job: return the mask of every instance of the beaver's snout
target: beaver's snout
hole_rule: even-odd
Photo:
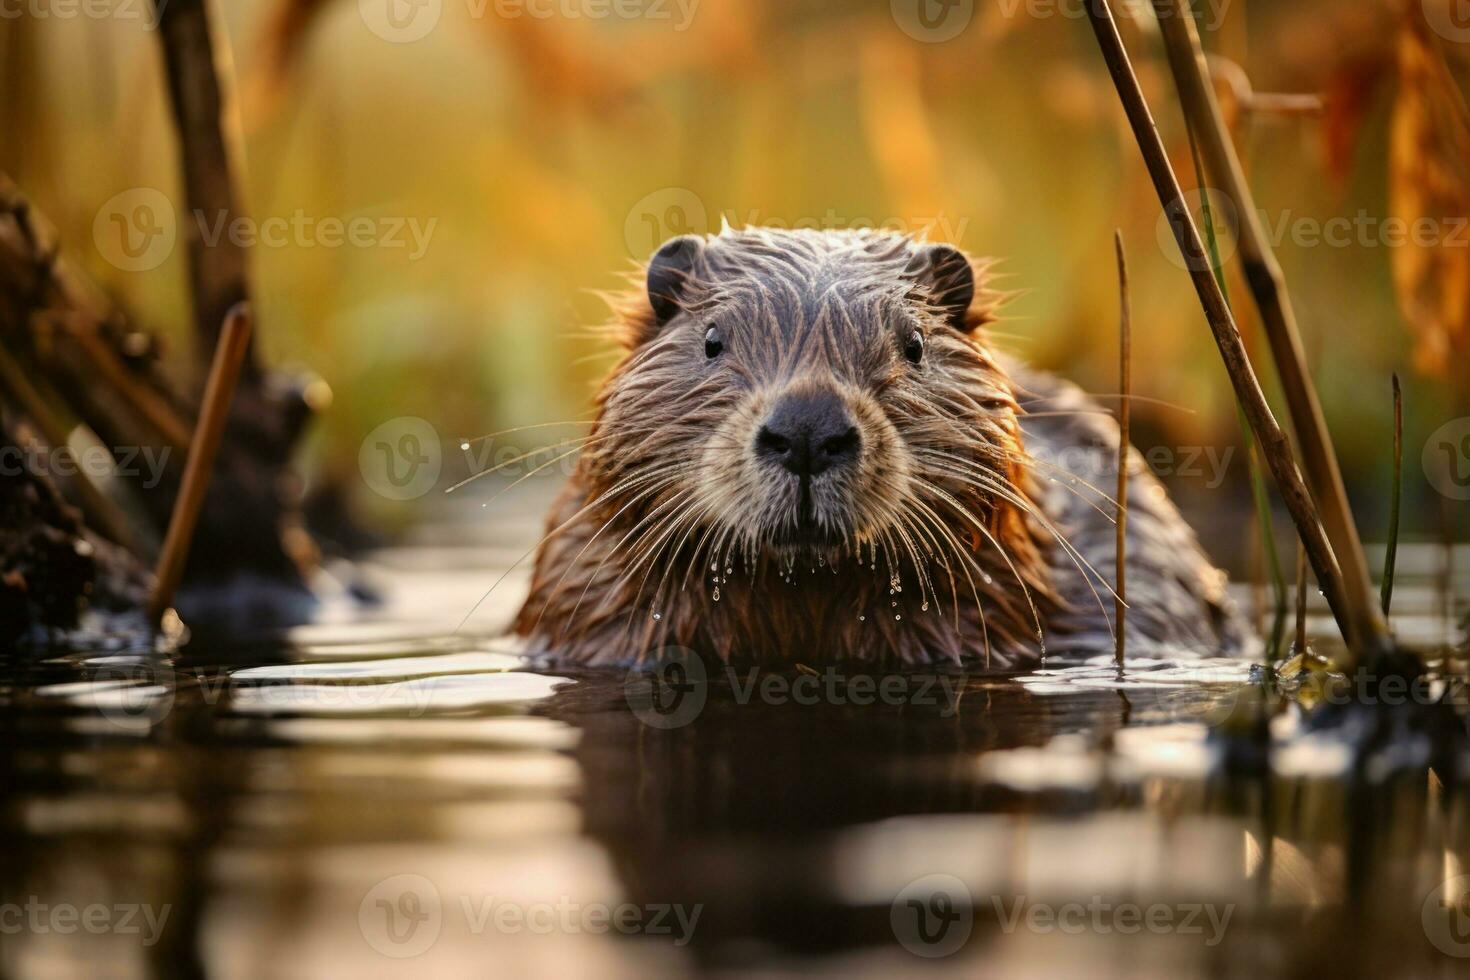
[[[831,469],[849,466],[857,461],[861,447],[861,436],[840,396],[828,389],[786,391],[778,400],[757,435],[755,449],[760,458],[776,463],[800,478],[812,478]]]

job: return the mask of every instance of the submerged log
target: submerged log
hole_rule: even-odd
[[[202,376],[176,383],[163,368],[163,346],[154,333],[131,326],[81,270],[63,256],[54,230],[5,177],[0,174],[0,346],[31,389],[23,398],[10,389],[5,399],[41,446],[58,449],[77,426],[109,450],[116,464],[113,481],[126,498],[118,505],[136,518],[123,530],[108,524],[116,508],[98,500],[84,479],[75,487],[53,487],[81,507],[93,532],[133,545],[140,560],[151,563],[174,504],[193,431]],[[301,520],[289,468],[292,452],[311,414],[310,383],[267,373],[241,394],[222,442],[212,489],[205,501],[184,579],[185,593],[191,585],[218,584],[244,574],[304,590],[305,570],[300,561]],[[22,508],[6,512],[3,528],[12,535],[24,529],[33,512]]]
[[[47,473],[25,463],[44,447],[36,434],[8,417],[0,429],[0,625],[0,654],[24,645],[44,645],[53,631],[75,628],[89,610],[122,613],[136,611],[146,594],[152,578],[129,552],[86,528],[79,511],[67,504]]]

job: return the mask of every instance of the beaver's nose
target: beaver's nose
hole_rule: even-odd
[[[761,457],[777,462],[790,472],[801,477],[813,477],[832,468],[851,464],[856,461],[861,445],[861,438],[840,398],[832,391],[799,391],[783,394],[757,435],[756,450]]]

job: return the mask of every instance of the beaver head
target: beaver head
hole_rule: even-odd
[[[669,644],[733,659],[955,661],[977,654],[1003,666],[1032,662],[1053,634],[1082,646],[1112,634],[1096,563],[1113,558],[1114,519],[1062,468],[1025,452],[1015,377],[1055,410],[1028,416],[1026,432],[1044,456],[1062,446],[1113,454],[1119,432],[1078,389],[994,356],[986,332],[1001,297],[986,286],[986,267],[953,248],[880,231],[725,230],[717,236],[676,238],[652,256],[644,284],[621,302],[617,326],[626,350],[598,395],[598,415],[538,551],[531,589],[514,626],[537,651],[587,664],[637,664]],[[1135,581],[1155,609],[1133,617],[1142,635],[1169,641],[1188,635],[1208,648],[1210,631],[1186,624],[1230,619],[1220,580],[1160,487],[1144,477],[1128,521],[1153,578]]]
[[[750,229],[706,238],[678,237],[661,247],[647,266],[646,296],[625,319],[630,354],[604,389],[597,431],[585,460],[596,491],[624,486],[665,507],[664,529],[675,525],[724,555],[840,558],[874,552],[911,557],[943,546],[947,537],[969,538],[984,533],[1000,502],[1019,493],[1013,482],[1019,444],[1016,403],[1006,378],[983,343],[979,328],[991,319],[997,296],[983,288],[983,268],[953,248],[888,233]]]

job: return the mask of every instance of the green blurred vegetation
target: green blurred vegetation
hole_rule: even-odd
[[[588,392],[616,354],[584,330],[606,316],[598,291],[618,288],[663,235],[733,223],[926,225],[974,253],[1006,256],[1007,285],[1020,291],[1001,330],[1004,345],[1101,393],[1114,390],[1116,287],[1109,239],[1122,226],[1134,265],[1135,393],[1176,407],[1140,402],[1133,419],[1141,440],[1228,446],[1239,438],[1230,392],[1186,277],[1159,243],[1159,211],[1083,18],[1027,15],[1028,4],[983,3],[955,40],[926,44],[901,31],[888,0],[701,0],[686,32],[664,19],[496,17],[496,6],[444,0],[439,24],[422,39],[394,44],[372,33],[355,2],[221,3],[238,88],[242,198],[253,216],[383,217],[435,222],[423,256],[388,247],[256,247],[253,258],[263,353],[273,363],[306,365],[328,379],[337,397],[310,445],[310,472],[353,481],[362,435],[397,414],[429,418],[449,443],[506,427],[586,416]],[[189,344],[183,247],[152,272],[125,273],[104,262],[91,237],[97,209],[117,192],[144,185],[182,199],[156,39],[137,18],[30,15],[0,25],[0,163],[39,204],[89,271],[143,324]],[[1417,464],[1422,439],[1450,415],[1448,384],[1415,373],[1384,247],[1297,247],[1284,242],[1280,250],[1354,493],[1368,521],[1387,498],[1393,369],[1406,377],[1407,532],[1432,529],[1438,505]],[[1326,151],[1343,140],[1342,116],[1254,116],[1246,129],[1254,186],[1273,217],[1387,216],[1390,84],[1361,86],[1345,164]],[[1243,66],[1257,92],[1332,93],[1391,49],[1397,4],[1234,0],[1205,43]],[[1193,182],[1187,147],[1154,33],[1132,20],[1125,25],[1183,181]],[[1245,468],[1237,467],[1228,486],[1244,499]],[[552,441],[532,429],[520,442]]]

